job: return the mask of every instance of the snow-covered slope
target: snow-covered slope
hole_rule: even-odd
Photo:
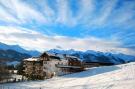
[[[109,66],[106,67],[92,68],[86,71],[78,73],[66,75],[61,77],[55,77],[55,78],[43,81],[26,82],[18,83],[14,83],[1,85],[8,89],[27,89],[135,89],[135,62],[130,63],[121,65]]]
[[[135,56],[123,54],[121,53],[115,53],[117,54],[106,52],[107,53],[96,51],[91,50],[83,51],[77,51],[72,49],[70,50],[64,50],[52,49],[47,52],[52,53],[65,54],[72,55],[78,57],[84,61],[91,62],[110,62],[115,64],[119,64],[124,63],[135,61]]]

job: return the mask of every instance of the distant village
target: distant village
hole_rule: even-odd
[[[62,76],[68,74],[84,71],[88,68],[102,66],[114,65],[110,63],[91,62],[85,62],[74,56],[64,54],[60,54],[54,53],[56,54],[52,54],[45,52],[43,53],[38,57],[35,57],[24,59],[21,64],[21,67],[19,67],[19,70],[9,70],[10,73],[15,75],[16,73],[16,76],[8,78],[8,81],[6,79],[6,82],[10,81],[11,80],[15,82],[17,81],[21,81],[36,80],[42,80],[51,78],[55,76]],[[21,75],[21,77],[17,77],[19,72],[19,76]]]

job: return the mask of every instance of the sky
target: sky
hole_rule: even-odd
[[[84,51],[87,50],[92,50],[104,52],[108,52],[123,53],[131,55],[135,55],[135,0],[0,0],[0,42],[12,45],[19,45],[26,49],[30,50],[34,50],[43,51],[51,49],[64,49],[62,50],[72,49]]]

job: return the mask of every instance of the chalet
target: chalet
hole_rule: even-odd
[[[77,57],[71,56],[51,54],[44,52],[40,57],[32,58],[24,59],[24,71],[26,76],[29,77],[40,79],[46,78],[50,78],[54,76],[58,76],[71,73],[78,72],[83,70],[82,63]]]

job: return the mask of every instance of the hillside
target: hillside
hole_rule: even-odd
[[[3,43],[0,42],[0,61],[3,61],[9,65],[15,65],[21,62],[23,59],[32,57],[33,56],[39,56],[40,54],[40,52],[36,51],[27,50],[18,45],[10,45]]]
[[[39,56],[40,54],[41,53],[35,50],[27,50],[18,45],[8,45],[4,43],[1,43],[0,41],[0,50],[12,50],[16,51],[20,53],[27,54],[33,56]]]
[[[0,85],[8,88],[9,86],[10,88],[11,89],[21,89],[23,88],[38,89],[42,88],[40,89],[134,89],[135,87],[135,62],[133,62],[131,63],[125,64],[112,66],[93,68],[90,69],[86,71],[78,73],[66,75],[61,77],[55,77],[55,78],[43,81],[25,82],[19,83],[15,83]]]
[[[18,62],[22,60],[23,59],[31,57],[30,55],[24,53],[20,53],[16,51],[12,50],[0,50],[0,60],[4,60],[8,62],[13,62],[18,61]]]

